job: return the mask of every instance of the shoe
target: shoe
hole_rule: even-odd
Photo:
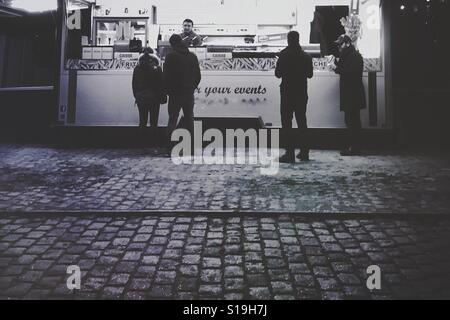
[[[297,155],[297,159],[303,162],[308,162],[310,161],[309,154],[306,154],[300,153]]]
[[[285,156],[280,157],[278,161],[280,162],[278,163],[282,163],[291,164],[295,163],[295,158],[287,155],[283,155]]]

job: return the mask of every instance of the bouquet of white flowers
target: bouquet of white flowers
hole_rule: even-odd
[[[356,46],[357,42],[362,36],[362,22],[358,16],[359,15],[350,15],[350,16],[342,18],[340,21],[345,30],[346,34],[350,37],[354,45]]]

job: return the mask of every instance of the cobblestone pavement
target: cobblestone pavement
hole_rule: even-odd
[[[45,217],[32,214],[21,216],[3,214],[0,218],[0,299],[70,299],[75,298],[142,299],[351,299],[450,298],[450,220],[445,218],[437,219],[379,220],[334,220],[316,221],[286,214],[270,217],[246,216],[238,217],[139,215],[133,217],[116,215],[107,216],[89,215],[60,216],[56,215]],[[366,285],[366,268],[371,265],[379,265],[382,272],[382,290],[369,292]],[[66,287],[68,265],[78,265],[82,271],[82,290],[71,292]]]
[[[0,211],[67,211],[101,211],[180,210],[197,211],[206,210],[308,212],[344,212],[447,213],[450,206],[450,155],[438,155],[387,153],[351,158],[343,158],[333,151],[314,151],[312,155],[313,161],[307,164],[281,165],[279,174],[275,176],[262,176],[258,165],[215,166],[201,165],[174,165],[170,159],[159,157],[157,150],[143,149],[123,150],[85,149],[55,149],[43,147],[0,145]]]

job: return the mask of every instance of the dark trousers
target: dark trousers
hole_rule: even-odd
[[[146,128],[149,121],[149,115],[150,117],[150,123],[151,127],[158,127],[159,116],[160,110],[160,105],[158,104],[153,104],[149,103],[151,104],[138,104],[139,116],[139,127],[142,128]]]
[[[283,143],[286,147],[287,155],[291,157],[295,157],[295,150],[296,140],[300,141],[301,152],[303,156],[309,154],[308,127],[306,114],[307,110],[308,97],[306,93],[302,93],[294,90],[281,89],[281,110],[282,132],[281,136]],[[296,136],[292,123],[294,116],[297,122],[298,128],[300,132],[300,137]]]
[[[357,110],[353,110],[345,111],[345,123],[348,129],[347,130],[347,147],[349,147],[355,149],[359,149],[360,145],[359,145],[362,126],[361,122],[360,111],[358,108]]]
[[[171,139],[173,131],[177,128],[179,116],[182,109],[183,113],[183,120],[184,128],[188,130],[193,135],[194,131],[194,93],[181,93],[183,94],[170,95],[169,98],[168,108],[169,116],[168,129],[167,127],[168,135],[168,145],[171,147],[172,143]],[[194,141],[193,136],[192,141]]]

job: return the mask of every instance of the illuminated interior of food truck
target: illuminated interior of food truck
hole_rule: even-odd
[[[145,19],[137,20],[131,19],[115,20],[99,19],[95,19],[95,33],[96,45],[101,46],[108,46],[112,45],[117,41],[129,41],[133,39],[140,40],[143,44],[147,44],[147,22]]]
[[[132,71],[138,62],[139,55],[145,47],[151,47],[160,58],[163,68],[165,56],[172,50],[169,41],[170,35],[183,33],[182,22],[187,18],[194,20],[194,31],[204,40],[201,46],[188,48],[198,56],[203,79],[196,92],[195,115],[199,117],[259,118],[266,126],[280,127],[279,103],[279,79],[275,78],[274,73],[279,53],[287,46],[287,35],[291,30],[299,31],[302,48],[313,57],[315,76],[309,82],[309,96],[308,117],[312,128],[340,128],[344,126],[343,116],[339,109],[339,78],[330,67],[337,55],[337,47],[334,42],[342,33],[350,34],[363,57],[365,66],[364,81],[370,108],[362,112],[363,126],[378,129],[386,129],[392,126],[390,103],[386,98],[389,88],[386,84],[386,60],[390,53],[385,47],[381,36],[384,26],[380,11],[380,0],[288,0],[280,2],[273,0],[240,1],[234,0],[218,1],[194,0],[188,3],[180,0],[137,0],[132,2],[123,0],[98,0],[86,2],[76,10],[74,1],[66,1],[67,18],[63,25],[67,32],[62,45],[65,58],[61,66],[60,123],[67,126],[80,125],[86,126],[111,125],[127,126],[136,124],[137,115],[132,106],[134,101],[131,86]],[[159,126],[167,126],[167,115],[162,111]]]

